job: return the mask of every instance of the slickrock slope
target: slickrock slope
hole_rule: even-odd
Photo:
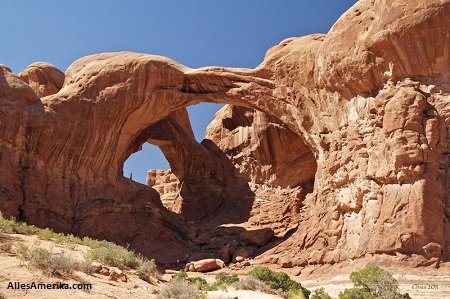
[[[327,35],[318,34],[285,40],[268,51],[262,64],[254,70],[219,68],[190,69],[164,57],[132,53],[109,53],[90,56],[77,60],[68,68],[62,90],[39,99],[34,84],[27,85],[6,67],[0,69],[0,211],[38,225],[125,243],[164,262],[176,260],[195,249],[187,240],[181,219],[164,208],[155,190],[122,177],[122,164],[150,135],[152,127],[175,111],[198,102],[220,102],[258,110],[273,118],[297,136],[299,148],[308,147],[316,161],[314,186],[303,202],[298,229],[294,234],[264,254],[271,258],[288,259],[295,265],[330,263],[381,253],[407,255],[419,265],[448,259],[450,252],[449,154],[450,98],[450,0],[421,0],[407,1],[361,0],[340,18]],[[286,161],[279,161],[273,168],[277,179],[284,177],[277,169]],[[189,173],[183,168],[174,167],[174,173]],[[206,170],[189,169],[197,174],[210,170]],[[257,173],[249,172],[254,179]]]

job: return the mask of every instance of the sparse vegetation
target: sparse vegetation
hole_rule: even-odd
[[[250,276],[260,280],[265,283],[271,288],[275,290],[281,290],[283,293],[283,297],[291,299],[302,298],[308,298],[311,292],[305,288],[299,283],[291,279],[288,274],[283,272],[279,272],[273,271],[266,267],[256,267],[248,273]]]
[[[74,271],[82,271],[89,274],[91,261],[86,259],[80,262],[74,259],[63,252],[58,254],[53,254],[44,248],[38,247],[34,247],[30,249],[29,247],[23,244],[16,244],[16,253],[18,258],[29,263],[29,265],[41,269],[45,273],[49,275],[70,275]]]
[[[155,261],[152,259],[148,260],[144,260],[139,267],[137,273],[140,278],[144,280],[147,280],[149,276],[155,276],[158,274],[157,269],[157,267]]]
[[[90,250],[89,256],[93,259],[108,265],[117,267],[121,266],[125,266],[131,268],[136,269],[143,261],[139,259],[139,257],[135,255],[135,253],[115,244],[107,242],[103,242],[100,246],[96,246]]]
[[[339,299],[360,299],[358,298],[367,299],[408,299],[410,298],[409,294],[400,294],[398,286],[398,282],[391,273],[377,266],[369,266],[361,270],[351,273],[350,278],[354,285],[354,288],[346,289],[339,294]]]
[[[239,279],[237,275],[235,274],[231,274],[233,275],[223,272],[219,273],[215,276],[217,286],[221,289],[225,289],[231,285],[239,281]]]
[[[67,255],[63,253],[59,254],[53,255],[50,258],[49,264],[47,268],[47,272],[53,275],[57,273],[63,275],[68,275],[72,273],[73,271],[77,270],[81,270],[81,263]]]
[[[157,297],[159,299],[202,299],[206,297],[194,286],[184,279],[175,279],[170,282],[162,287],[160,292]]]
[[[31,266],[35,266],[39,268],[44,268],[49,266],[50,259],[50,255],[51,256],[49,251],[43,248],[37,247],[33,247],[35,248],[32,248],[29,254],[29,261]]]
[[[28,246],[19,243],[15,246],[15,250],[17,255],[17,258],[23,261],[27,261],[30,259],[30,255]]]
[[[48,272],[67,272],[69,268],[80,270],[90,275],[92,259],[110,266],[121,267],[128,267],[134,269],[138,269],[138,274],[143,280],[146,277],[157,274],[157,269],[155,261],[146,259],[123,247],[104,240],[102,241],[92,239],[88,237],[80,238],[70,234],[57,233],[47,228],[42,229],[25,223],[16,221],[13,219],[5,219],[0,212],[0,233],[13,233],[31,235],[37,235],[39,240],[49,240],[59,244],[64,244],[72,248],[76,245],[83,245],[91,248],[83,262],[70,261],[69,257],[65,255],[48,256],[48,263],[54,264],[54,268]],[[16,253],[18,258],[24,261],[28,261],[33,265],[45,262],[46,254],[36,243],[34,247],[35,252],[31,251],[26,245],[20,244],[16,244]],[[3,243],[0,249],[6,252],[3,248],[8,249],[9,244],[3,247]]]
[[[216,283],[210,284],[204,279],[200,277],[191,277],[193,278],[189,278],[188,281],[191,285],[195,286],[198,290],[205,291],[213,291],[218,289]]]
[[[233,287],[239,290],[245,290],[258,291],[269,294],[275,294],[276,292],[265,283],[260,280],[250,276],[250,277],[245,278],[238,281],[233,284]]]
[[[174,281],[183,280],[187,281],[189,277],[188,276],[186,272],[181,271],[176,273],[171,277],[171,282]]]
[[[327,293],[326,293],[324,288],[318,288],[313,292],[309,298],[310,299],[332,299],[330,295]]]
[[[206,291],[210,291],[217,290],[218,288],[216,284],[217,283],[209,284],[205,279],[198,277],[188,277],[187,273],[185,272],[179,272],[175,274],[171,277],[171,282],[182,281],[186,282],[192,286],[193,286],[198,290]]]
[[[6,252],[10,253],[12,250],[12,243],[8,241],[7,242],[1,243],[0,246],[0,250]]]
[[[225,289],[235,282],[240,281],[236,274],[232,275],[223,272],[216,275],[214,283],[209,283],[204,279],[200,277],[188,277],[187,272],[178,272],[172,276],[171,282],[176,281],[185,281],[194,286],[199,290],[206,291],[214,291],[220,289]]]

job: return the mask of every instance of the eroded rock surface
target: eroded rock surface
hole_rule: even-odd
[[[155,189],[134,183],[122,176],[122,162],[146,140],[165,140],[148,136],[150,129],[182,107],[204,101],[225,103],[262,111],[267,122],[272,118],[299,138],[287,138],[291,147],[301,151],[307,148],[315,159],[314,185],[303,201],[297,230],[262,253],[268,256],[278,255],[273,261],[290,261],[290,265],[333,263],[379,253],[413,255],[414,260],[448,259],[450,252],[449,154],[450,98],[450,1],[361,0],[340,18],[326,35],[319,34],[287,39],[268,51],[262,64],[255,69],[232,69],[217,67],[190,69],[164,57],[133,53],[107,53],[80,58],[68,68],[62,89],[55,93],[43,90],[32,82],[46,82],[51,80],[22,80],[6,67],[0,66],[0,210],[7,216],[13,216],[31,223],[77,234],[109,239],[132,247],[163,262],[184,259],[197,248],[189,241],[181,217],[164,208]],[[287,174],[279,173],[286,161],[273,155],[272,170],[247,168],[245,161],[266,152],[267,147],[261,146],[261,151],[248,152],[244,159],[232,154],[232,167],[254,180],[281,184]],[[221,171],[207,163],[205,169],[173,167],[172,172],[186,179],[191,172],[197,176],[215,170],[206,177],[207,186]],[[253,134],[234,137],[233,129],[218,141],[235,146]],[[293,169],[288,185],[304,181],[299,176],[311,172]],[[208,154],[228,155],[211,141]],[[205,188],[193,185],[188,191],[192,194]],[[236,127],[250,127],[230,118]],[[168,140],[168,149],[178,147],[172,140]],[[264,116],[252,111],[253,118]],[[244,147],[251,150],[251,142]],[[193,165],[208,160],[197,160]],[[251,214],[251,204],[246,213]]]
[[[54,66],[50,64],[42,62],[38,62],[30,65],[23,71],[18,74],[19,78],[29,85],[38,96],[41,97],[54,94],[58,92],[62,87],[64,82],[65,76],[63,72],[62,72]]]

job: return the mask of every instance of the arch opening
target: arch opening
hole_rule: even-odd
[[[123,176],[141,184],[147,184],[147,172],[149,169],[162,170],[168,170],[170,167],[168,162],[163,153],[159,147],[146,142],[142,144],[141,149],[134,153],[130,155],[124,163],[123,170]]]
[[[209,235],[231,236],[238,241],[243,231],[268,230],[275,236],[284,236],[294,223],[299,223],[302,203],[306,195],[313,191],[314,179],[317,168],[316,160],[311,150],[301,137],[272,117],[253,109],[230,105],[225,105],[220,108],[209,123],[202,141],[197,141],[192,128],[192,123],[186,108],[174,111],[167,117],[151,125],[139,134],[133,146],[140,146],[142,142],[148,142],[159,147],[170,164],[170,169],[164,170],[150,169],[147,174],[146,183],[160,194],[161,201],[166,208],[182,216],[190,223],[201,223],[203,227],[215,228],[207,231]]]

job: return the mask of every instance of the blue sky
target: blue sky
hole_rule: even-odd
[[[40,61],[50,62],[64,71],[76,59],[89,54],[116,51],[134,51],[167,56],[190,67],[214,65],[237,67],[255,67],[261,62],[267,49],[288,37],[299,36],[319,32],[326,33],[342,13],[355,3],[355,0],[224,0],[220,1],[212,0],[119,0],[2,0],[0,8],[2,16],[0,20],[0,63],[7,65],[17,73],[33,62]],[[128,176],[132,171],[134,180],[144,182],[146,170],[150,168],[168,168],[167,163],[159,150],[144,145],[144,150],[132,156],[127,162],[124,168],[124,175]],[[197,139],[202,139],[206,126],[220,106],[213,104],[201,104],[188,108]]]

